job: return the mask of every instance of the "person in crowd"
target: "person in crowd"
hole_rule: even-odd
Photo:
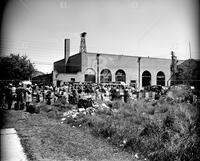
[[[14,84],[12,87],[12,95],[13,101],[16,100],[16,86]]]
[[[19,109],[24,109],[24,99],[25,89],[24,89],[22,84],[21,81],[16,89],[16,99],[17,103],[16,101],[16,107],[14,108]]]
[[[115,100],[116,98],[117,93],[116,88],[117,87],[112,87],[110,91],[111,95],[111,101]]]
[[[45,101],[45,86],[44,85],[42,86],[41,87],[40,91],[42,95],[42,101]]]
[[[124,92],[124,102],[127,103],[128,101],[129,96],[128,89],[129,88],[125,87]]]
[[[69,103],[69,97],[68,88],[63,88],[62,91],[62,95],[63,99],[67,102],[65,103]]]
[[[47,105],[50,105],[51,104],[52,94],[51,90],[49,90],[51,89],[47,90],[46,95],[46,100],[47,102],[46,101]]]
[[[120,85],[119,88],[120,99],[123,103],[124,101],[124,86]]]
[[[12,107],[13,99],[12,86],[13,86],[12,83],[8,83],[10,84],[6,87],[5,92],[6,96],[6,100],[8,104],[8,109],[10,110]]]
[[[98,100],[100,99],[100,94],[99,87],[98,85],[95,89],[95,99]]]
[[[26,109],[27,111],[27,107],[31,104],[29,103],[32,103],[32,88],[30,84],[28,84],[25,91],[26,97]]]
[[[32,89],[33,91],[33,97],[37,98],[36,99],[37,104],[39,101],[40,103],[40,90],[38,85],[36,84],[35,84]]]
[[[5,104],[5,85],[6,84],[2,83],[0,85],[0,108],[4,108]]]
[[[76,89],[74,87],[72,90],[72,104],[76,104],[78,100],[77,101],[78,96],[76,92]]]

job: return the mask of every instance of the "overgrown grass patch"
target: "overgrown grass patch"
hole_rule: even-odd
[[[190,104],[186,103],[173,103],[169,100],[161,98],[161,99],[157,101],[153,101],[139,100],[134,102],[124,103],[118,101],[114,101],[110,106],[112,110],[107,109],[105,110],[100,110],[93,115],[86,115],[80,123],[84,126],[89,126],[93,135],[102,137],[108,140],[112,144],[118,147],[128,151],[132,153],[137,153],[151,160],[160,160],[158,161],[173,160],[182,161],[190,160],[194,161],[200,158],[200,151],[198,146],[199,142],[198,129],[199,111],[198,106],[194,106]],[[113,112],[115,108],[117,111]]]
[[[48,112],[42,110],[40,114],[32,114],[22,111],[8,110],[4,111],[0,111],[4,113],[4,118],[5,123],[3,128],[7,128],[10,127],[15,128],[19,136],[24,149],[29,161],[37,161],[52,160],[67,161],[65,160],[78,161],[84,160],[91,161],[113,160],[118,161],[127,161],[132,160],[132,155],[126,152],[118,150],[117,148],[114,148],[110,145],[104,139],[91,135],[89,128],[81,128],[73,127],[67,124],[61,124],[58,120],[47,115]]]
[[[64,123],[69,124],[72,126],[80,127],[89,127],[90,131],[94,136],[106,139],[110,144],[122,149],[126,150],[132,153],[136,153],[147,158],[152,161],[156,160],[163,161],[167,160],[182,161],[192,160],[190,161],[200,160],[200,152],[199,148],[200,140],[198,132],[199,132],[199,108],[198,103],[196,106],[186,103],[177,103],[172,100],[174,99],[161,97],[160,100],[145,100],[143,99],[136,101],[125,103],[116,100],[112,102],[105,102],[105,104],[111,108],[100,108],[92,115],[88,114],[84,115],[79,114],[77,118],[67,117]],[[48,107],[43,107],[41,112],[45,112],[49,118],[55,118],[59,119],[65,111],[71,110],[75,107],[61,101],[56,103],[48,109]]]

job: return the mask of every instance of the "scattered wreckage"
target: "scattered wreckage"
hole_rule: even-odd
[[[99,103],[95,102],[90,98],[86,98],[88,99],[80,99],[78,102],[77,106],[73,106],[73,108],[72,109],[67,111],[62,114],[60,121],[62,121],[59,123],[63,123],[66,119],[72,119],[77,120],[86,115],[95,115],[96,112],[100,111],[104,111],[106,110],[112,112],[116,112],[116,109],[112,109],[107,105],[105,104],[107,103]]]

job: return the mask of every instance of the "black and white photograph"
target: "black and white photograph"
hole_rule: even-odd
[[[1,0],[0,67],[0,107],[1,129],[1,161],[7,161],[196,161],[200,160],[200,58],[199,35],[199,0],[194,0]]]

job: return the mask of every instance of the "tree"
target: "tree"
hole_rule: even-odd
[[[182,64],[178,65],[178,70],[176,74],[176,83],[179,84],[185,84],[195,86],[196,89],[200,89],[200,60],[189,59],[189,60],[184,61]]]
[[[31,76],[35,70],[34,67],[33,63],[31,63],[27,56],[21,56],[18,54],[19,55],[10,54],[10,56],[4,57],[0,57],[0,66],[1,80],[26,80],[31,78]]]

